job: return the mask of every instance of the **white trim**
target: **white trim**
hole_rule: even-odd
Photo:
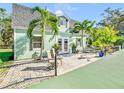
[[[62,51],[58,52],[61,54],[65,53],[69,53],[69,38],[67,37],[61,37],[57,39],[61,39],[63,41],[61,42],[62,46],[60,47],[62,47]],[[68,48],[66,52],[64,49],[64,40],[67,39],[68,43]]]
[[[64,37],[63,40],[63,51],[64,53],[68,53],[69,51],[69,38],[68,37]],[[68,45],[67,44],[68,48],[66,52],[64,49],[64,40],[67,39]]]
[[[70,25],[70,20],[68,20],[67,25],[67,29],[69,29]]]
[[[41,34],[35,34],[32,36],[37,37],[42,37]]]
[[[17,29],[22,29],[27,30],[28,28],[28,27],[16,26],[12,28]],[[47,29],[44,31],[49,32],[53,30],[47,30]],[[39,29],[34,29],[34,31],[39,31]]]
[[[33,48],[33,51],[40,51],[42,49],[40,48]]]
[[[32,43],[32,50],[34,51],[38,51],[42,49],[40,48],[34,48],[33,45],[33,40]],[[41,35],[39,34],[35,34],[34,37],[41,37]]]
[[[28,27],[16,26],[12,27],[15,29],[28,29]]]

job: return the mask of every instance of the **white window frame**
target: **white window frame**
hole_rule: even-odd
[[[60,38],[57,40],[61,39],[62,41],[62,47],[61,45],[62,49],[62,50],[58,52],[61,54],[65,53],[69,53],[69,38],[67,37],[63,37],[61,38]],[[68,46],[67,51],[65,51],[64,46],[64,41],[66,38],[68,43],[67,46]]]
[[[34,48],[33,45],[34,44],[32,39],[32,49],[35,50],[40,50],[42,48]],[[34,37],[41,37],[41,35],[34,35]],[[41,43],[41,42],[40,41],[40,43]]]

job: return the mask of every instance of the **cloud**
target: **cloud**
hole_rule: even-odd
[[[55,13],[57,15],[63,15],[64,14],[63,11],[59,10],[56,10]]]
[[[55,10],[68,11],[69,12],[78,10],[78,8],[74,6],[73,7],[73,3],[72,5],[70,4],[56,4],[54,7]]]
[[[73,6],[69,4],[66,4],[62,6],[64,7],[64,8],[69,11],[74,11],[78,9],[78,8]]]

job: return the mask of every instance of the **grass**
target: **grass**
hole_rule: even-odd
[[[10,65],[14,63],[13,61],[9,61],[7,62],[0,62],[0,66],[6,66]]]
[[[0,49],[0,52],[12,52],[12,49]]]
[[[42,82],[41,83],[37,83],[30,86],[27,88],[34,89],[40,89],[38,88],[47,89],[123,89],[124,87],[124,50],[120,51],[119,51],[112,55],[108,56],[105,57],[99,60],[94,63],[90,64],[86,66],[65,74],[61,76],[56,77]]]

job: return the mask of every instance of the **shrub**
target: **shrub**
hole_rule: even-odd
[[[14,56],[13,52],[0,52],[0,58],[2,62],[13,60],[13,56]]]
[[[32,58],[36,60],[38,57],[38,52],[35,52],[32,54]]]
[[[76,53],[76,51],[77,45],[74,43],[72,43],[72,53]]]

